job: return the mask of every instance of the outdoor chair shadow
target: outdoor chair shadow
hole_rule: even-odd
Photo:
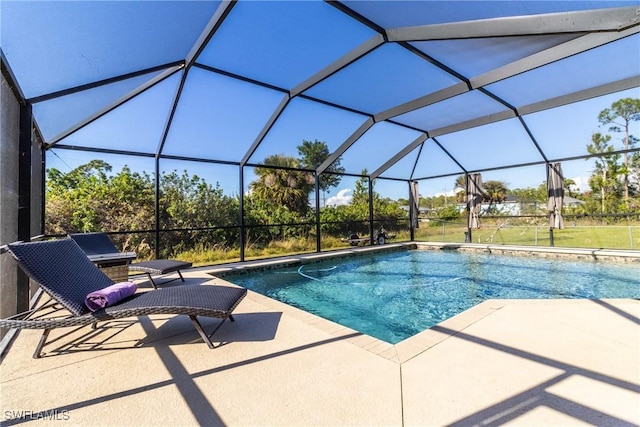
[[[69,329],[60,329],[53,331],[41,354],[40,358],[45,358],[58,356],[66,354],[88,352],[122,350],[129,349],[141,346],[140,340],[129,338],[122,336],[129,328],[134,327],[140,323],[135,319],[118,319],[104,322],[95,328],[88,326],[82,326]]]
[[[262,313],[241,313],[233,315],[234,321],[225,323],[216,333],[213,340],[216,348],[236,342],[260,342],[274,340],[283,312],[264,312]],[[140,341],[140,346],[155,346],[161,340],[163,346],[190,344],[201,344],[200,337],[193,328],[188,318],[177,316],[167,318],[167,321],[156,329],[149,323],[144,322],[145,336]],[[201,318],[201,324],[206,329],[213,329],[219,324],[221,320],[210,318]]]
[[[95,329],[85,326],[62,331],[56,336],[52,336],[45,348],[42,357],[51,357],[67,354],[83,352],[125,350],[146,347],[160,347],[178,345],[202,345],[201,338],[194,329],[189,319],[181,316],[156,316],[153,320],[147,321],[140,319],[119,319],[99,323]],[[234,314],[234,322],[222,326],[216,333],[214,341],[216,348],[234,342],[252,342],[269,341],[274,339],[282,314],[281,312],[270,312],[266,313],[256,313]],[[131,336],[122,336],[126,331],[133,327],[142,326],[145,331],[144,336],[137,338],[135,333]],[[202,318],[201,323],[205,329],[211,329],[221,322],[219,319]]]

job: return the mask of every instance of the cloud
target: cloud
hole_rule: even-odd
[[[574,180],[575,184],[575,185],[580,193],[591,190],[590,189],[589,182],[589,177],[583,176],[577,176],[579,177],[570,178]]]
[[[461,189],[457,188],[451,191],[441,192],[439,192],[434,194],[430,197],[438,197],[442,196],[451,197],[455,196],[458,191],[464,191],[464,189]]]
[[[326,200],[326,205],[331,206],[348,205],[351,201],[353,196],[348,193],[351,193],[352,189],[341,189],[336,195],[331,197]]]

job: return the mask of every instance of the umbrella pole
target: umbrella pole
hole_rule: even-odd
[[[553,228],[551,228],[549,229],[550,237],[550,246],[553,247],[554,247],[554,241]]]

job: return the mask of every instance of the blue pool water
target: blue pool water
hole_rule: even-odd
[[[393,344],[431,327],[487,299],[614,298],[640,298],[640,265],[621,265],[584,261],[566,261],[459,252],[413,250],[409,251],[375,254],[239,275],[226,277],[231,282]]]

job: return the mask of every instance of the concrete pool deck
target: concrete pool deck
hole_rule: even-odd
[[[250,291],[235,313],[236,323],[226,322],[214,337],[224,344],[210,351],[185,316],[162,316],[104,323],[98,330],[86,328],[53,330],[50,339],[59,339],[45,346],[45,357],[35,360],[31,356],[40,335],[39,331],[21,331],[0,364],[0,420],[3,425],[21,425],[32,421],[39,425],[150,425],[306,426],[379,425],[389,426],[458,425],[595,425],[628,426],[640,424],[640,301],[629,299],[605,300],[490,300],[394,346],[359,333]],[[222,284],[224,280],[210,276],[212,267],[183,271],[189,285]],[[215,325],[217,320],[203,320],[204,325]]]

